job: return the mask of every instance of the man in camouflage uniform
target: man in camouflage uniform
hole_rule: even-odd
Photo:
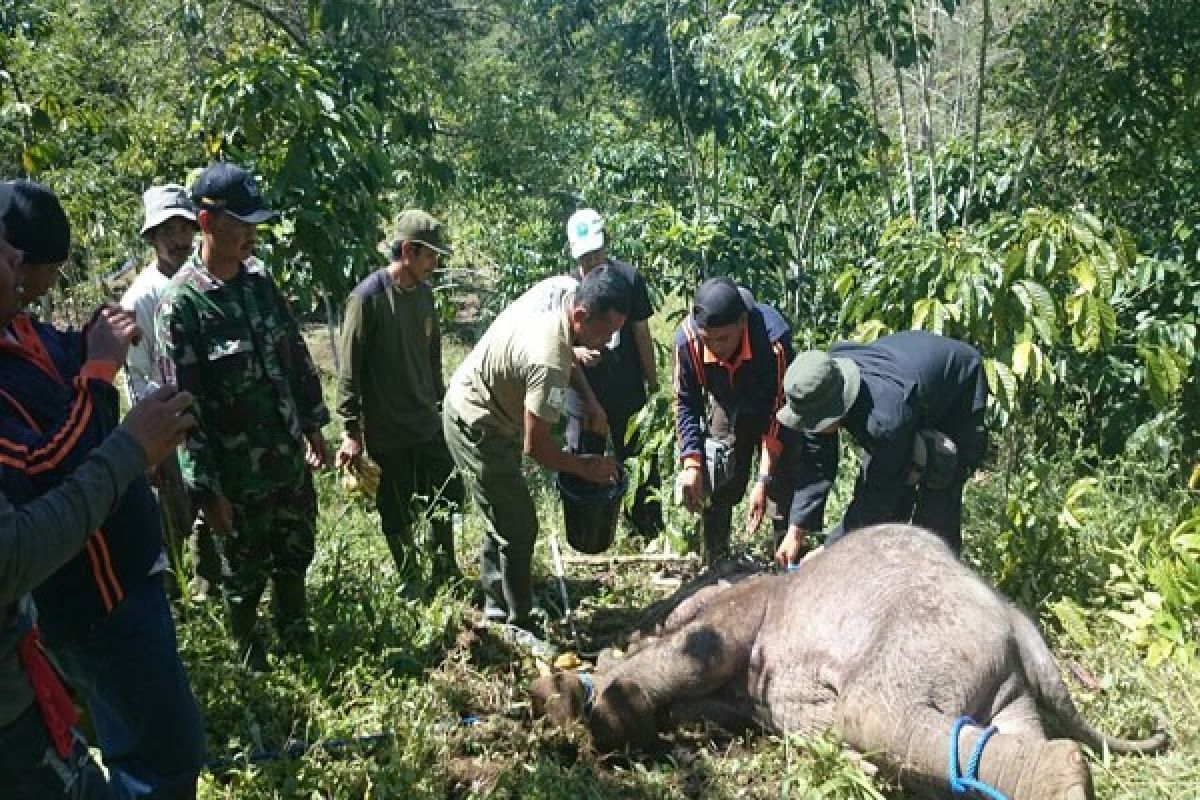
[[[274,617],[284,647],[302,651],[308,644],[305,574],[314,552],[316,497],[308,467],[324,466],[329,458],[321,429],[329,420],[317,373],[288,306],[262,264],[248,255],[253,246],[256,225],[275,216],[265,208],[252,176],[240,167],[217,162],[204,171],[191,189],[201,233],[200,250],[180,269],[165,292],[156,321],[165,377],[195,395],[197,425],[186,441],[182,461],[184,480],[206,523],[223,542],[228,565],[223,591],[231,631],[251,667],[265,669],[265,648],[256,630],[257,606],[269,577],[272,581]]]

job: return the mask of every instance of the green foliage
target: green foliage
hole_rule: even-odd
[[[1153,517],[1141,520],[1135,529],[1131,540],[1114,554],[1118,557],[1111,567],[1107,590],[1121,602],[1119,610],[1111,609],[1106,613],[1129,631],[1132,642],[1145,651],[1148,666],[1156,669],[1165,659],[1175,659],[1184,667],[1195,668],[1200,662],[1197,658],[1197,638],[1200,633],[1200,506],[1194,506],[1182,513],[1179,523],[1173,526]]]
[[[265,178],[264,193],[271,207],[288,210],[265,253],[279,280],[297,289],[327,288],[342,296],[363,265],[378,261],[375,246],[384,239],[380,224],[388,209],[381,191],[389,181],[389,160],[380,144],[382,121],[379,109],[353,96],[345,96],[334,81],[335,65],[306,59],[285,49],[267,44],[234,56],[210,78],[199,112],[199,128],[207,130],[209,155],[249,164]]]
[[[877,256],[861,268],[848,268],[836,282],[844,299],[843,320],[863,338],[889,330],[923,328],[971,342],[983,351],[991,392],[1005,413],[1018,409],[1025,395],[1038,389],[1045,396],[1059,379],[1071,379],[1071,358],[1109,348],[1117,333],[1112,299],[1117,280],[1125,278],[1130,256],[1122,232],[1106,229],[1093,215],[1081,210],[1064,214],[1033,208],[1016,217],[1001,214],[973,228],[934,235],[905,220],[894,221],[881,240]]]

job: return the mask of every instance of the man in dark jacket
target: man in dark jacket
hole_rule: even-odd
[[[733,506],[742,498],[748,482],[755,446],[761,444],[758,476],[748,504],[748,528],[753,532],[769,510],[778,539],[786,529],[793,482],[780,457],[783,451],[782,430],[774,415],[783,403],[783,377],[792,353],[789,327],[775,308],[751,300],[727,277],[710,278],[698,288],[691,313],[676,333],[674,394],[682,471],[677,484],[686,508],[702,515],[706,563],[712,565],[728,554]],[[706,394],[712,407],[706,414]]]
[[[596,349],[576,347],[576,356],[590,387],[606,415],[615,457],[622,462],[638,453],[638,436],[629,436],[629,422],[658,389],[658,378],[649,320],[654,311],[645,279],[635,267],[608,254],[605,221],[594,209],[586,208],[573,213],[566,225],[569,248],[576,265],[570,274],[578,281],[601,265],[619,273],[631,287],[630,310],[626,323],[609,342]],[[650,538],[657,536],[663,528],[658,460],[651,458],[641,483],[635,487],[629,520],[636,534]],[[589,434],[585,430],[583,403],[575,392],[568,396],[569,408],[566,430],[567,442],[572,451],[581,453],[604,452],[605,437]]]
[[[126,793],[153,798],[193,798],[205,748],[203,727],[186,672],[179,659],[174,624],[162,584],[162,571],[166,564],[158,508],[145,477],[131,479],[83,545],[83,551],[63,565],[34,590],[43,638],[67,677],[86,702],[112,782]],[[110,306],[100,309],[83,332],[61,331],[18,312],[16,304],[0,309],[0,490],[13,505],[23,505],[61,486],[118,425],[118,399],[112,381],[137,331],[132,314]],[[24,252],[16,292],[26,303],[43,290],[69,253],[70,228],[58,198],[46,187],[23,181],[0,184],[0,225],[8,242]]]
[[[466,494],[444,440],[439,410],[445,393],[440,326],[430,280],[442,256],[451,252],[444,240],[444,225],[425,211],[411,208],[398,215],[389,249],[389,264],[360,282],[349,297],[342,326],[337,413],[343,422],[343,435],[335,466],[357,466],[365,446],[381,470],[377,500],[383,532],[397,569],[403,574],[412,569],[414,527],[420,518],[413,507],[418,497],[423,498],[430,524],[433,584],[461,578],[454,551],[453,513],[461,510]]]
[[[806,533],[822,529],[826,500],[838,470],[838,430],[846,429],[864,454],[853,498],[840,525],[826,540],[831,541],[850,531],[879,523],[909,521],[937,532],[956,552],[961,548],[961,505],[964,482],[985,457],[987,442],[984,421],[988,387],[980,353],[963,343],[923,331],[904,331],[865,345],[845,342],[834,345],[829,352],[811,351],[800,354],[786,372],[787,404],[777,416],[784,425],[803,432],[796,455],[797,482],[788,534],[777,550],[776,561],[784,566],[795,562],[804,551]]]

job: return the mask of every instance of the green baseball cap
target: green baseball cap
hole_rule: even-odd
[[[401,212],[396,218],[394,228],[394,241],[407,241],[419,243],[432,249],[441,255],[446,256],[451,255],[453,251],[446,242],[444,234],[444,227],[440,221],[427,212],[417,209],[411,209]]]
[[[849,359],[832,357],[824,351],[806,351],[796,357],[786,371],[784,382],[787,403],[777,412],[777,420],[791,430],[822,431],[838,421],[852,406],[859,392],[861,378],[858,366]]]

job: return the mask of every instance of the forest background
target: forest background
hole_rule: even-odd
[[[438,289],[447,324],[464,344],[522,288],[567,266],[562,223],[575,208],[591,204],[607,216],[613,252],[642,268],[662,309],[654,325],[667,375],[669,335],[695,285],[707,275],[729,274],[791,319],[798,348],[918,326],[968,340],[986,355],[996,451],[968,494],[967,558],[993,582],[1038,618],[1073,671],[1082,705],[1112,729],[1145,728],[1164,714],[1175,738],[1175,754],[1158,760],[1095,760],[1103,797],[1187,797],[1199,780],[1200,507],[1195,493],[1200,423],[1196,329],[1200,290],[1200,15],[1188,0],[725,0],[276,0],[0,0],[0,176],[33,178],[54,187],[70,211],[76,242],[57,310],[75,319],[109,290],[103,280],[128,263],[145,263],[139,193],[153,183],[183,181],[214,157],[253,167],[281,221],[261,237],[260,254],[303,312],[334,320],[349,287],[383,262],[376,248],[394,211],[417,204],[448,220],[456,248]],[[414,602],[385,568],[368,507],[322,480],[322,552],[312,574],[327,655],[257,680],[236,673],[212,609],[183,604],[182,644],[210,717],[210,744],[218,757],[384,729],[395,737],[375,758],[332,761],[317,747],[302,760],[230,766],[206,785],[210,796],[586,796],[904,796],[865,776],[827,745],[786,737],[613,767],[591,760],[574,739],[504,723],[501,712],[529,674],[481,644],[459,599]],[[577,579],[585,623],[608,606],[653,597],[648,574],[632,570]],[[669,403],[660,393],[639,422],[648,450],[672,460]],[[679,550],[693,543],[689,517],[670,506],[671,540]],[[459,560],[471,563],[478,531],[469,517]],[[465,732],[445,721],[482,713],[488,724]],[[542,518],[559,513],[543,481]],[[233,683],[247,701],[227,708]]]

